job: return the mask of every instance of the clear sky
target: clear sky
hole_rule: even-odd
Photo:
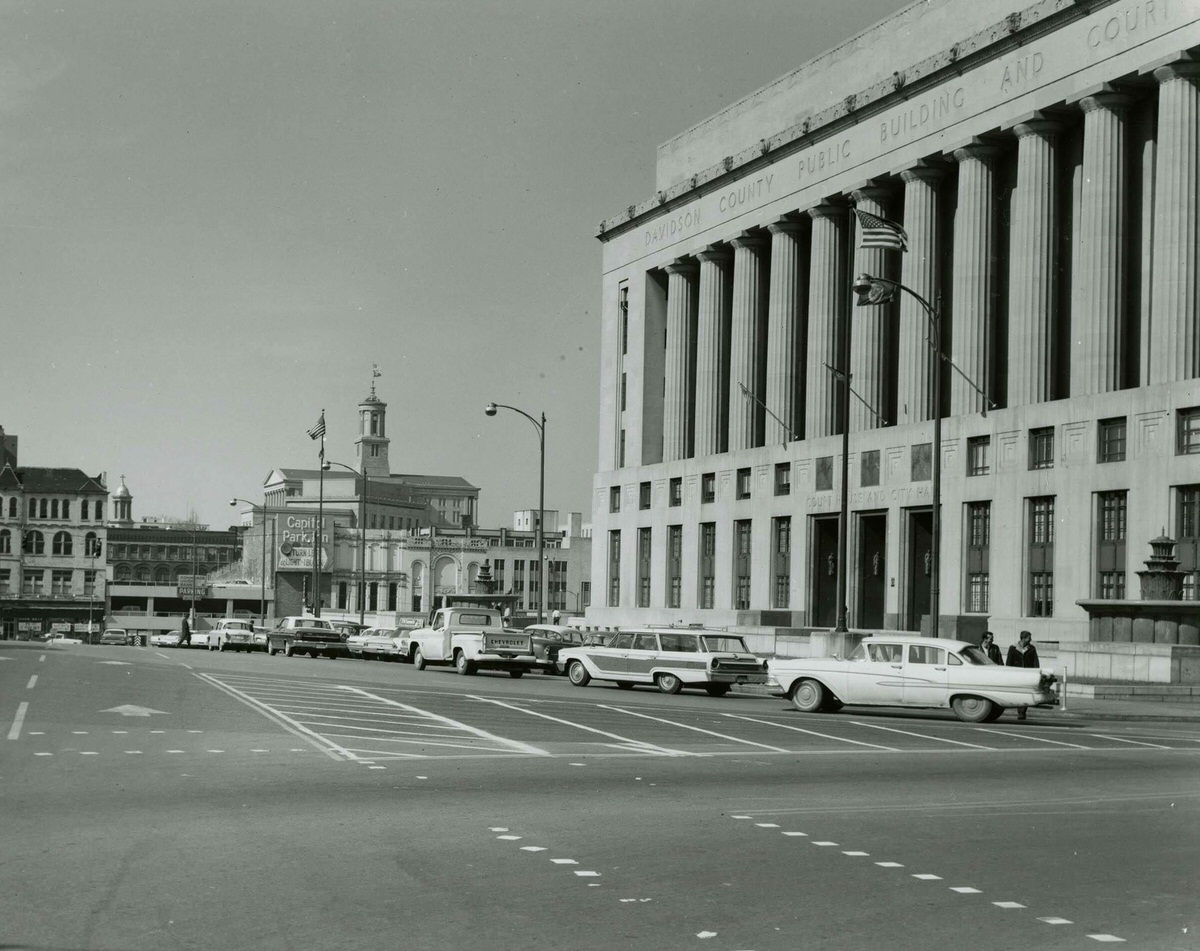
[[[376,392],[387,402],[392,471],[462,476],[481,488],[480,522],[508,525],[512,510],[537,506],[537,437],[517,414],[483,415],[488,400],[547,415],[547,508],[588,513],[597,454],[599,222],[654,194],[654,149],[664,141],[905,5],[899,0],[749,0],[742,2],[527,0],[270,0],[28,0],[0,3],[0,423],[20,438],[20,463],[108,473],[110,490],[126,475],[136,516],[196,514],[217,528],[236,521],[230,497],[260,500],[262,482],[272,466],[315,467],[317,446],[305,434],[325,408],[328,458],[353,465],[357,402],[369,391],[373,362],[382,369]]]

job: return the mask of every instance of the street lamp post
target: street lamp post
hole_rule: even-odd
[[[261,512],[262,516],[261,527],[261,546],[260,589],[260,614],[262,625],[266,626],[265,601],[266,551],[266,511],[264,507],[240,498],[235,497],[229,501],[230,506],[234,506],[238,502],[242,502]]]
[[[91,541],[90,549],[89,553],[90,557],[90,564],[91,586],[89,590],[89,612],[88,635],[90,641],[93,634],[93,615],[95,595],[96,578],[95,565],[95,560],[101,549],[101,544],[98,538]]]
[[[929,319],[928,342],[934,357],[933,385],[932,392],[933,410],[931,551],[930,566],[930,636],[938,637],[940,612],[940,514],[941,492],[941,365],[944,359],[941,341],[940,296],[935,304],[931,304],[922,296],[901,283],[890,279],[863,274],[855,279],[852,289],[857,297],[857,306],[874,306],[890,302],[896,290],[907,293],[921,306]]]
[[[544,617],[545,593],[547,584],[544,560],[544,498],[545,476],[545,437],[546,417],[543,411],[540,415],[540,422],[528,413],[513,406],[491,402],[485,406],[485,415],[495,416],[498,409],[503,408],[519,413],[531,422],[538,434],[540,454],[539,487],[539,513],[537,527],[538,567],[538,576],[539,582],[537,623],[542,624]]]
[[[193,631],[196,629],[197,620],[195,607],[198,569],[198,535],[197,530],[193,529],[191,533],[192,539],[193,567],[191,594],[190,626]]]
[[[367,478],[365,470],[361,472],[353,467],[339,462],[327,461],[323,465],[324,470],[335,465],[352,472],[362,480],[362,488],[360,496],[360,512],[359,523],[360,533],[359,572],[359,585],[358,598],[360,613],[360,624],[365,624],[365,602],[366,598],[365,571],[367,491]]]

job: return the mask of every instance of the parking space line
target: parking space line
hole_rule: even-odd
[[[694,726],[621,708],[603,704],[599,704],[599,708],[606,709],[655,722],[674,726],[684,729],[713,736],[733,742],[781,753],[793,752],[780,747],[743,739]]]
[[[19,738],[22,726],[29,706],[29,702],[21,702],[18,706],[15,716],[7,736],[7,740],[15,740]]]
[[[386,698],[368,692],[356,687],[343,687],[347,691],[376,700],[383,704],[423,715],[443,724],[455,726],[465,732],[509,747],[516,751],[541,756],[551,756],[550,752],[535,746],[496,735],[465,723]]]
[[[511,710],[565,725],[584,731],[608,737],[619,741],[634,750],[669,756],[696,756],[701,754],[659,746],[574,722],[509,704],[489,698],[473,696],[472,699],[494,704]]]
[[[890,747],[836,736],[793,726],[741,715],[722,713],[722,716],[776,727],[848,744],[863,746],[883,751],[900,752],[898,748]]]
[[[1116,742],[1121,742],[1144,747],[1170,750],[1174,748],[1165,745],[1149,743],[1143,741],[1131,740],[1114,736],[1097,734],[1089,734],[1100,738]]]
[[[1049,739],[1027,733],[989,728],[977,728],[977,732],[984,732],[998,735],[1014,737],[1027,740],[1065,747],[1079,749],[1091,749],[1091,747],[1084,745]]]
[[[995,748],[987,746],[939,737],[931,735],[902,730],[859,721],[849,721],[857,725],[874,729],[925,739],[981,750],[995,750]]]

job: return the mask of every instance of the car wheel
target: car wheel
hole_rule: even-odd
[[[984,698],[972,696],[960,696],[953,699],[951,705],[956,717],[966,722],[985,722],[992,713],[996,705],[991,701]]]
[[[525,671],[522,670],[509,670],[509,676],[514,679],[518,679],[522,677]]]
[[[475,665],[470,661],[465,652],[460,650],[455,655],[454,660],[455,668],[458,674],[465,676],[473,675],[475,672]]]
[[[294,645],[290,642],[285,642],[284,646],[283,651],[285,657],[291,657],[295,655]]]
[[[567,671],[568,678],[573,685],[583,687],[587,685],[591,680],[591,676],[582,662],[578,660],[570,662]]]
[[[842,709],[843,703],[831,694],[827,693],[826,701],[822,708],[823,712],[836,712]]]
[[[994,709],[992,711],[987,717],[984,722],[993,722],[999,719],[1005,711],[1005,708],[997,704],[993,704]]]
[[[826,691],[823,685],[817,681],[806,678],[799,681],[793,688],[791,694],[791,700],[796,709],[808,713],[821,711],[826,701]]]
[[[266,652],[268,656],[274,656],[277,652],[275,648],[268,642],[266,646]]]
[[[412,663],[416,670],[423,671],[428,667],[427,663],[420,648],[418,647],[414,649],[412,656]]]
[[[226,644],[223,640],[219,645],[218,652],[225,652],[227,648]]]
[[[330,653],[325,655],[328,659],[332,660],[336,660],[338,656],[338,655],[334,653]]]
[[[706,693],[710,696],[717,697],[722,697],[729,693],[730,688],[730,684],[708,684],[705,688]]]
[[[656,683],[659,690],[665,694],[674,695],[679,693],[682,689],[682,682],[676,675],[668,673],[661,673],[656,678]]]
[[[616,685],[619,689],[628,690],[632,690],[634,686],[634,683],[626,681],[617,681]]]

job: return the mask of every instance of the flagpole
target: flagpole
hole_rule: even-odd
[[[313,556],[314,560],[313,575],[314,580],[313,603],[313,617],[321,617],[321,598],[320,594],[323,516],[323,484],[324,462],[324,409],[321,414],[322,430],[320,438],[319,465],[319,490],[318,517],[314,532]]]

